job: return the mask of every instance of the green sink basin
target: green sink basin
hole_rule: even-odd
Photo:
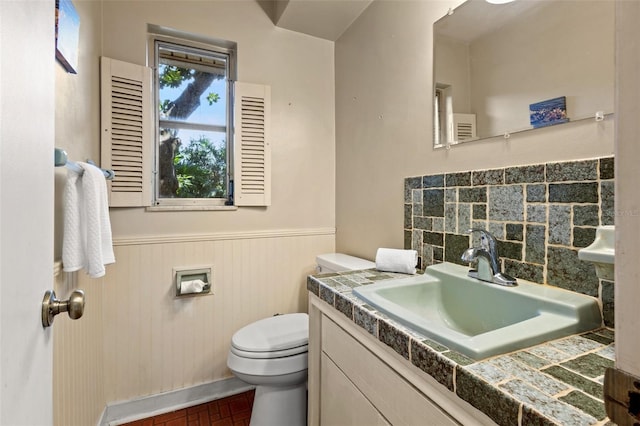
[[[355,288],[354,294],[381,312],[403,325],[476,360],[513,351],[554,339],[601,327],[601,314],[595,298],[553,287],[527,282],[519,279],[517,287],[504,287],[467,277],[468,268],[448,262],[427,267],[424,275],[417,275],[409,278],[382,282]]]

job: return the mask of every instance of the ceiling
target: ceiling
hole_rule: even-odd
[[[437,33],[457,40],[469,43],[484,34],[489,33],[501,27],[512,20],[517,16],[522,17],[531,10],[536,8],[552,6],[553,2],[537,1],[518,1],[502,4],[491,4],[484,0],[468,0],[455,9],[447,16],[436,22],[434,27]]]
[[[372,0],[256,0],[276,26],[290,30],[332,41],[336,41],[344,32],[370,4]]]

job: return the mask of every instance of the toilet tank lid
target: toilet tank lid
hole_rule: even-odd
[[[354,270],[368,269],[375,268],[375,263],[368,260],[344,254],[340,253],[329,253],[316,256],[316,263],[320,266],[335,272]]]
[[[295,313],[291,314],[277,315],[260,320],[250,324],[242,328],[235,333],[232,338],[232,345],[238,349],[251,352],[266,352],[279,351],[297,347],[307,345],[308,341],[308,315],[305,313]]]

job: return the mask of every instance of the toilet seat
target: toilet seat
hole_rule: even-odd
[[[266,359],[249,358],[236,355],[233,351],[229,351],[227,358],[227,365],[233,373],[238,376],[245,375],[254,376],[253,381],[245,380],[252,383],[256,377],[282,376],[298,372],[304,371],[306,377],[306,371],[308,367],[308,355],[306,352],[299,354],[286,357]]]
[[[241,357],[255,359],[266,359],[281,358],[299,354],[308,352],[308,345],[304,345],[293,348],[283,350],[267,352],[252,351],[248,351],[242,350],[237,348],[232,344],[230,351],[236,355]]]
[[[260,320],[246,326],[236,332],[231,339],[231,352],[243,357],[260,359],[285,357],[302,353],[307,351],[308,339],[308,315],[304,313],[297,313],[274,316]]]

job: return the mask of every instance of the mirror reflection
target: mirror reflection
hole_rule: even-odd
[[[605,0],[552,1],[520,0],[504,4],[491,4],[484,0],[469,0],[434,24],[434,146],[440,146],[450,143],[465,142],[587,118],[594,118],[597,112],[612,113],[614,102],[614,2]]]

